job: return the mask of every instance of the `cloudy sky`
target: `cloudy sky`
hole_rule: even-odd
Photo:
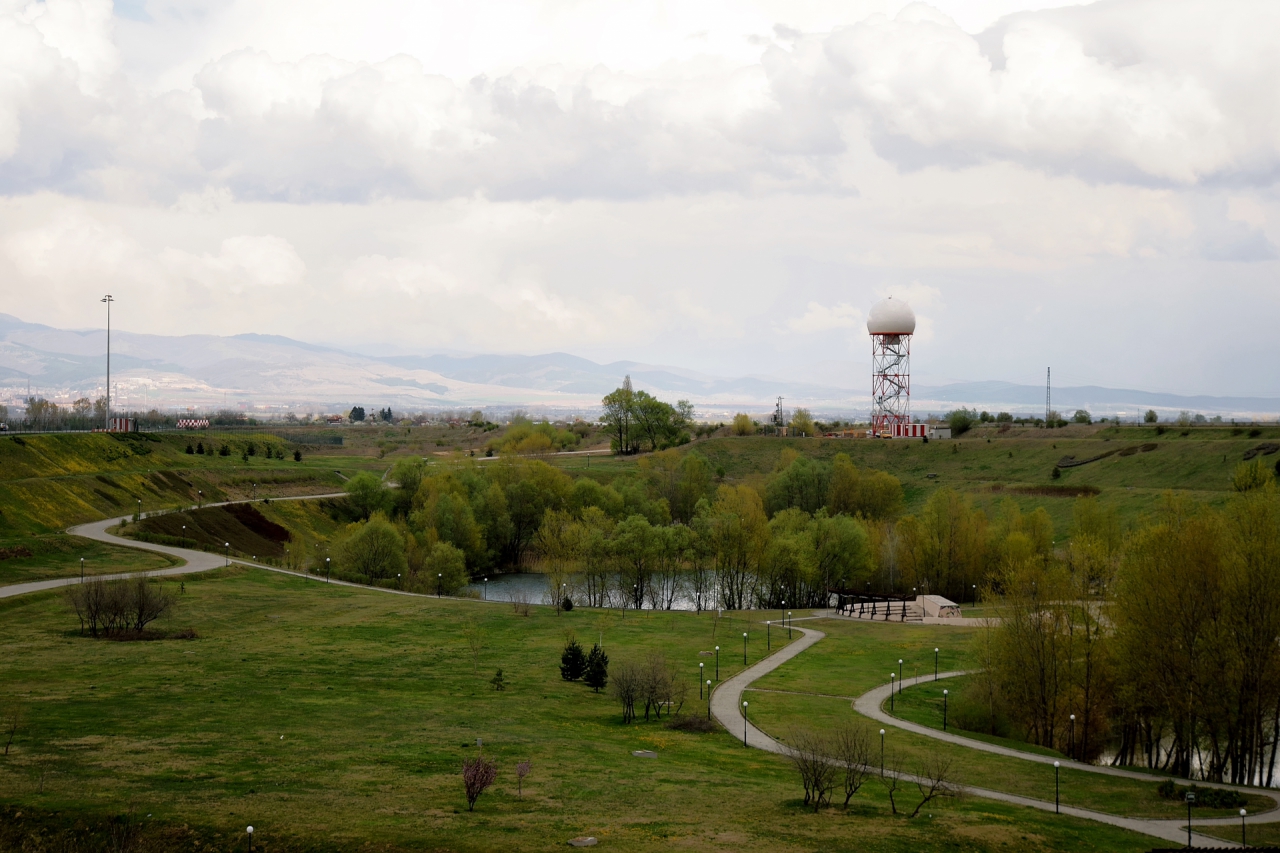
[[[935,378],[1040,382],[1049,363],[1058,382],[1191,393],[1280,395],[1280,84],[1280,2],[1117,0],[1075,5],[1019,0],[700,2],[293,0],[0,0],[0,312],[60,327],[102,326],[101,293],[116,294],[115,325],[142,333],[273,333],[371,351],[570,352],[598,360],[633,359],[732,375],[764,373],[804,379],[812,364],[866,363],[865,310],[886,293],[910,300],[921,317],[916,371]]]

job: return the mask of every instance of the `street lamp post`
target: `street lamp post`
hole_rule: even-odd
[[[882,778],[884,774],[885,738],[886,731],[882,727],[879,731],[881,743],[880,758],[880,764]]]
[[[1059,780],[1060,768],[1060,763],[1057,761],[1054,762],[1055,774],[1055,813],[1060,814],[1060,784]]]
[[[715,645],[716,661],[716,670],[715,679],[718,684],[719,679],[719,657],[720,647]]]
[[[900,694],[905,677],[904,661],[899,658],[898,665],[898,672],[902,674],[898,682],[898,691]]]
[[[106,340],[107,344],[106,365],[106,375],[107,379],[105,397],[106,395],[106,404],[104,414],[104,429],[110,429],[111,394],[110,363],[110,305],[114,300],[111,294],[106,294],[100,301],[106,304],[107,308],[107,331]]]
[[[326,582],[330,582],[330,576],[331,558],[326,557]]]
[[[744,725],[743,743],[744,747],[747,746],[747,733],[748,719],[747,714],[748,702],[744,700],[742,704],[743,711]]]
[[[705,665],[702,661],[699,664],[699,679],[700,695],[700,699],[704,698],[703,695],[703,677],[705,674]]]
[[[767,651],[771,651],[771,624],[769,620],[766,620],[767,646]]]
[[[788,640],[792,639],[792,614],[789,610],[787,614],[788,634]]]
[[[487,600],[487,586],[488,580],[486,576],[484,579],[484,600],[488,601]]]
[[[890,677],[892,682],[890,684],[891,688],[890,692],[891,708],[891,713],[893,712],[894,706],[894,699],[895,693],[894,688],[896,673],[891,673]]]
[[[202,490],[198,490],[198,508],[202,508],[203,493]]]
[[[944,689],[943,693],[944,703],[944,732],[948,731],[947,730],[947,722],[948,700],[948,690]]]
[[[711,718],[711,681],[707,679],[706,683],[707,715],[709,721]]]
[[[184,544],[185,542],[185,525],[186,524],[182,525],[182,540]]]
[[[229,567],[229,542],[224,542],[224,547],[225,565]]]
[[[1074,727],[1076,718],[1074,714],[1069,715],[1070,723],[1069,752],[1069,757],[1073,759],[1075,758],[1074,751]]]
[[[84,576],[84,559],[82,556],[80,559],[80,580],[83,584]]]
[[[938,664],[939,648],[935,648],[935,681],[938,680],[938,674],[939,676],[938,668]]]
[[[743,634],[744,649],[743,654],[743,661],[745,667],[747,663],[747,651],[748,635],[746,631]]]
[[[1189,850],[1192,846],[1192,808],[1195,801],[1195,793],[1189,790],[1186,795],[1187,811],[1188,815],[1187,826],[1187,846]]]
[[[971,584],[971,606],[976,608],[976,584]]]
[[[247,826],[248,848],[251,853],[252,853],[253,847],[253,831],[254,831],[252,826]]]
[[[1245,818],[1246,816],[1246,810],[1242,807],[1239,812],[1241,820],[1242,839],[1241,844],[1242,847],[1247,847],[1246,830]]]
[[[438,573],[438,583],[437,594],[438,598],[442,596],[442,573]]]

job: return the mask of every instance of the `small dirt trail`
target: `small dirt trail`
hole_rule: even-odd
[[[749,713],[744,716],[743,695],[752,683],[791,660],[824,638],[826,634],[815,629],[795,626],[804,636],[716,686],[711,699],[711,713],[730,733],[744,741],[744,745],[785,756],[789,754],[788,748],[752,724]],[[1187,839],[1186,821],[1134,818],[1115,815],[1040,800],[972,786],[959,786],[966,795],[1053,812],[1056,808],[1063,814],[1095,821],[1184,845]],[[886,684],[865,693],[851,702],[854,710],[878,722],[967,748],[980,749],[1020,759],[1052,764],[1054,759],[936,731],[888,715],[879,706],[888,699],[890,686]],[[1071,768],[1152,782],[1158,780],[1150,775],[1068,761]],[[1229,848],[1241,845],[1222,839],[1192,832],[1193,842],[1199,846]],[[1247,817],[1247,823],[1268,823],[1280,821],[1280,808]],[[1238,825],[1239,817],[1198,820],[1195,825],[1219,826]],[[1255,788],[1235,788],[1242,792],[1272,796],[1280,806],[1278,794]],[[933,675],[906,680],[905,686],[932,681]],[[904,774],[903,781],[910,784],[916,777]],[[954,672],[946,675],[952,677],[964,673]],[[1234,788],[1227,784],[1212,787]]]

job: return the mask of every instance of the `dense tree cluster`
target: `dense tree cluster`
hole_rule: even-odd
[[[1035,535],[1005,552],[990,586],[1002,621],[981,636],[978,651],[984,670],[966,689],[957,708],[966,725],[995,731],[1006,727],[1034,742],[1066,751],[1081,759],[1096,759],[1108,743],[1115,745],[1115,763],[1141,765],[1184,776],[1243,784],[1272,784],[1280,741],[1280,536],[1280,497],[1267,467],[1242,465],[1235,478],[1238,491],[1223,507],[1210,507],[1170,494],[1153,517],[1124,534],[1115,516],[1087,498],[1078,502],[1071,546],[1057,553],[1035,547]]]
[[[632,454],[647,450],[658,450],[685,444],[691,440],[689,433],[694,413],[692,405],[685,399],[673,406],[656,398],[644,391],[634,391],[629,375],[621,387],[602,399],[603,413],[601,421],[611,436],[611,446],[616,453]]]
[[[347,483],[347,510],[354,520],[339,535],[333,568],[369,583],[396,583],[426,592],[454,593],[473,575],[508,567],[533,568],[546,574],[551,597],[594,606],[671,608],[683,598],[698,608],[826,605],[829,590],[864,587],[879,567],[880,526],[901,509],[902,495],[899,481],[883,472],[859,469],[843,454],[826,463],[784,451],[775,472],[757,484],[724,484],[700,454],[666,449],[640,459],[637,473],[604,484],[586,477],[575,478],[534,458],[512,457],[489,463],[435,468],[418,459],[398,462],[389,476],[399,488],[389,490],[374,474],[358,474]]]

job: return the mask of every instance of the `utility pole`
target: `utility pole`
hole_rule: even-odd
[[[100,301],[106,304],[107,308],[107,344],[106,367],[106,403],[104,417],[104,429],[110,429],[111,392],[110,365],[110,305],[114,300],[111,294],[107,294]]]
[[[1051,368],[1047,368],[1046,377],[1046,399],[1045,422],[1046,428],[1049,428],[1050,424],[1051,398]]]

